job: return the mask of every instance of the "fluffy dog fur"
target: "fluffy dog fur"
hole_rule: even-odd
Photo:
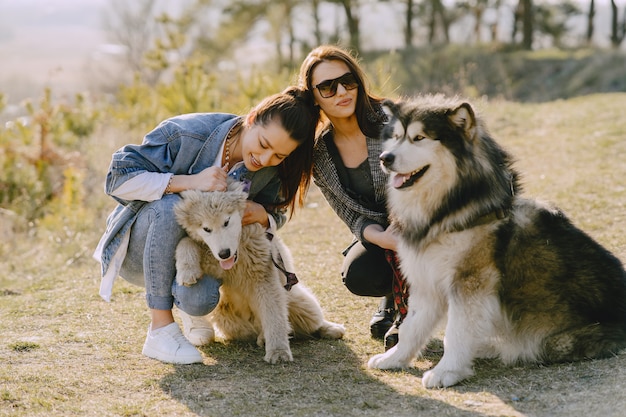
[[[444,354],[437,366],[423,374],[422,383],[427,388],[451,386],[473,375],[473,360],[478,357],[499,357],[504,363],[573,361],[611,356],[626,346],[626,275],[623,265],[617,258],[570,222],[563,212],[554,207],[519,196],[518,173],[513,169],[511,156],[493,140],[469,103],[440,96],[424,96],[410,100],[386,103],[391,122],[384,128],[385,150],[381,155],[382,166],[390,173],[387,204],[400,237],[398,251],[402,271],[409,285],[409,312],[399,329],[399,343],[388,351],[369,359],[368,367],[384,369],[407,367],[425,346],[440,322],[445,322]]]
[[[207,317],[219,335],[225,339],[244,340],[256,339],[259,346],[265,345],[266,354],[264,360],[270,363],[293,360],[289,344],[289,335],[306,338],[316,334],[324,338],[337,339],[343,337],[345,331],[342,325],[326,321],[317,299],[301,282],[294,286],[289,291],[284,288],[286,277],[275,265],[273,260],[283,259],[286,271],[293,271],[293,263],[288,249],[276,235],[270,242],[261,224],[256,223],[242,227],[241,221],[247,195],[235,181],[226,192],[213,192],[187,191],[181,193],[182,199],[175,208],[176,218],[190,236],[181,240],[176,251],[177,282],[181,285],[192,285],[205,274],[221,279],[220,300],[217,307]]]

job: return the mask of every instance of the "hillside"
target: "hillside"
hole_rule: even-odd
[[[459,94],[471,97],[485,97],[524,102],[543,102],[597,93],[626,91],[626,53],[619,51],[592,49],[569,51],[560,50],[520,51],[510,51],[496,46],[472,47],[454,45],[444,48],[417,49],[412,51],[370,54],[364,57],[369,66],[374,85],[381,86],[382,94],[392,93],[410,95],[422,92],[442,92],[450,94]]]

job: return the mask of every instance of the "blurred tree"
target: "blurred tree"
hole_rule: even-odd
[[[570,0],[562,0],[558,3],[546,2],[536,5],[534,17],[536,29],[539,33],[546,35],[552,38],[552,45],[558,48],[563,47],[562,40],[568,30],[567,23],[572,16],[583,14],[577,4]]]
[[[414,0],[405,0],[407,5],[405,17],[405,28],[404,35],[405,41],[405,48],[410,49],[413,45],[414,30],[413,29],[413,23],[415,12],[414,6],[415,6]]]
[[[321,0],[311,0],[311,5],[314,22],[314,34],[315,44],[318,45],[325,43],[325,42],[322,36],[321,27],[321,20],[319,14],[319,9]]]
[[[383,2],[392,4],[396,2],[400,3],[404,3],[406,7],[404,15],[404,23],[405,23],[403,32],[404,38],[404,48],[408,50],[413,48],[413,43],[415,30],[414,29],[414,24],[419,14],[416,2],[413,0],[380,0]]]
[[[111,42],[124,47],[126,64],[131,71],[139,73],[145,78],[154,80],[158,75],[148,71],[144,64],[144,56],[150,48],[157,34],[157,23],[153,18],[157,0],[138,0],[131,2],[123,0],[110,0],[109,6],[103,16],[103,25]]]
[[[360,30],[359,26],[360,22],[360,0],[330,0],[330,2],[340,4],[343,8],[345,13],[348,31],[349,33],[349,39],[348,44],[350,48],[358,52],[361,52],[360,37]]]
[[[216,28],[212,31],[205,30],[198,35],[196,44],[198,51],[211,57],[217,62],[220,60],[231,58],[235,49],[245,43],[254,33],[255,25],[265,16],[265,11],[269,4],[268,0],[251,1],[249,0],[231,0],[220,10]]]
[[[131,2],[120,0],[109,0],[110,5],[103,21],[112,41],[125,47],[127,65],[131,72],[139,75],[140,79],[150,85],[154,85],[166,74],[171,75],[173,67],[183,62],[200,48],[210,59],[225,53],[229,56],[232,50],[233,38],[218,30],[222,8],[218,0],[191,0],[174,4],[166,1],[150,0],[138,0]],[[215,36],[221,36],[218,43]]]
[[[199,51],[223,58],[232,56],[233,50],[249,41],[262,36],[273,44],[276,52],[276,65],[278,70],[291,63],[294,59],[297,40],[295,36],[293,12],[295,7],[300,4],[303,0],[233,0],[221,11],[220,22],[216,32],[211,36],[203,36],[198,38],[197,46]],[[268,27],[262,32],[263,27],[260,23],[265,23]]]
[[[621,22],[619,22],[619,9],[617,5],[614,0],[611,0],[611,34],[610,41],[611,39],[611,44],[615,49],[619,48],[624,39],[626,35],[626,9],[625,7],[623,18]]]
[[[596,12],[595,5],[595,0],[590,0],[590,2],[587,17],[587,22],[586,41],[587,45],[591,45],[593,37],[594,31],[594,20]]]
[[[147,82],[150,85],[155,85],[162,75],[167,72],[172,67],[184,62],[187,58],[187,50],[193,51],[193,47],[186,47],[188,40],[187,34],[190,24],[190,20],[188,16],[184,15],[176,19],[167,13],[163,13],[153,19],[158,25],[160,36],[154,38],[151,48],[145,51],[143,59],[143,66],[144,70],[139,72],[143,81]]]
[[[474,22],[474,26],[473,30],[474,34],[474,40],[477,44],[481,42],[481,30],[483,23],[483,16],[488,9],[498,10],[502,0],[460,0],[458,4],[458,8],[465,13],[469,13],[473,18]],[[497,32],[497,27],[492,27],[492,32]],[[491,40],[494,40],[495,35],[491,35]],[[493,24],[497,25],[497,21]]]
[[[294,62],[295,58],[295,49],[296,40],[294,30],[294,21],[293,12],[298,0],[283,0],[279,1],[269,1],[266,8],[266,18],[269,23],[270,29],[267,37],[274,43],[277,56],[277,70],[279,71],[285,66]],[[284,56],[282,45],[284,40],[286,40],[287,48],[287,57]]]
[[[514,18],[512,32],[511,43],[516,44],[517,42],[517,35],[520,25],[522,28],[522,39],[521,44],[523,49],[528,50],[532,50],[533,42],[534,12],[533,0],[519,0],[518,4],[514,11]]]
[[[443,38],[443,43],[448,44],[450,43],[450,37],[449,33],[450,25],[453,20],[448,14],[445,6],[441,0],[429,0],[424,3],[428,10],[427,14],[428,26],[428,43],[431,45],[437,42],[437,35],[440,34]]]

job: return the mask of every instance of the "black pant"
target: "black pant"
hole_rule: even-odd
[[[357,241],[344,252],[345,257],[342,269],[343,282],[349,291],[356,295],[363,296],[379,297],[391,295],[392,290],[393,272],[385,257],[385,250],[375,245],[368,243],[364,243]]]

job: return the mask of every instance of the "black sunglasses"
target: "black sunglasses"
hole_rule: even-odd
[[[350,90],[354,89],[358,87],[359,83],[356,79],[352,73],[348,72],[337,78],[329,80],[326,80],[313,87],[317,88],[320,94],[324,98],[328,98],[332,97],[336,94],[338,85],[341,84],[346,90]]]

